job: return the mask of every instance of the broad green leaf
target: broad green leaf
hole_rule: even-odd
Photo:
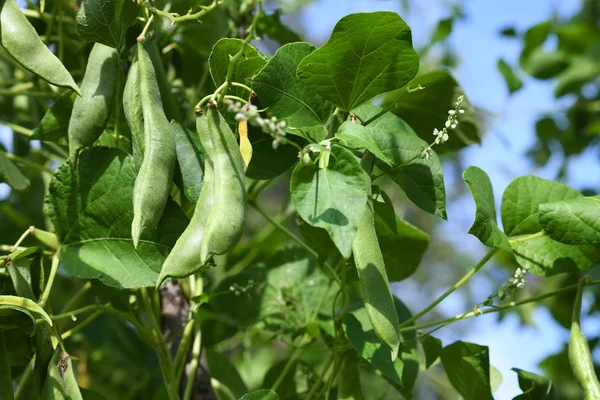
[[[569,66],[569,59],[567,55],[558,51],[549,52],[540,48],[535,48],[526,57],[521,59],[520,62],[521,66],[525,72],[534,77],[540,79],[549,79],[555,77]]]
[[[348,351],[345,357],[340,371],[338,380],[337,399],[340,400],[362,400],[364,399],[361,388],[359,369],[359,357],[355,351]]]
[[[453,27],[454,18],[445,18],[447,19],[442,19],[438,21],[436,29],[432,39],[432,43],[444,41],[448,36],[452,33]]]
[[[314,51],[315,47],[308,43],[299,42],[285,45],[278,49],[275,54],[250,82],[257,95],[263,107],[268,107],[268,114],[286,122],[289,132],[317,141],[324,140],[327,133],[325,125],[332,111],[332,105],[328,102],[312,88],[301,82],[296,75],[296,70],[301,60]]]
[[[423,256],[429,244],[429,236],[418,228],[406,221],[396,216],[392,202],[388,195],[379,188],[374,188],[373,192],[374,196],[373,202],[375,214],[375,228],[380,248],[385,262],[386,272],[389,280],[393,282],[405,279],[414,273],[418,267]]]
[[[201,18],[201,22],[190,22],[181,24],[176,40],[186,56],[183,61],[185,63],[187,59],[194,60],[193,53],[204,56],[209,56],[216,42],[220,39],[228,35],[230,31],[229,20],[225,7],[217,7]],[[198,64],[188,66],[193,69],[193,74],[198,74]],[[200,61],[205,62],[205,57]],[[199,2],[195,0],[194,5]],[[207,5],[207,1],[203,2]]]
[[[266,389],[262,389],[252,392],[248,393],[241,397],[239,400],[279,400],[278,394],[274,392],[274,391]]]
[[[590,57],[576,57],[569,58],[570,63],[569,67],[562,72],[558,77],[554,91],[557,98],[569,93],[577,93],[584,84],[588,82],[592,82],[598,75],[598,62]]]
[[[498,228],[497,221],[495,203],[492,186],[488,176],[484,171],[477,167],[470,166],[463,173],[463,178],[473,197],[476,207],[475,221],[469,230],[469,233],[477,237],[481,242],[487,246],[502,249],[508,251],[512,251],[507,236]]]
[[[412,398],[411,392],[417,378],[419,369],[419,356],[417,348],[415,331],[407,332],[403,337],[403,342],[400,348],[399,354],[395,361],[391,362],[391,351],[381,342],[372,329],[365,308],[362,307],[344,315],[343,328],[354,349],[375,369],[379,371],[387,381],[391,383],[405,398]],[[401,323],[411,318],[410,310],[398,298],[394,297],[395,308],[398,314],[398,318]],[[412,322],[409,326],[414,326]]]
[[[48,371],[47,376],[42,393],[42,400],[83,400],[81,393],[76,380],[70,355],[62,352],[61,347],[57,347],[51,361],[48,366]]]
[[[87,279],[96,278],[111,286],[127,288],[154,286],[164,259],[188,222],[180,208],[172,202],[168,203],[158,228],[142,236],[137,251],[133,246],[130,230],[133,216],[132,194],[135,178],[134,159],[119,150],[101,147],[94,147],[81,153],[75,170],[69,161],[55,172],[46,201],[48,214],[53,222],[57,236],[62,245],[60,255],[64,269],[74,277]]]
[[[281,10],[277,9],[270,15],[263,15],[259,20],[256,27],[257,35],[262,38],[265,35],[277,42],[282,46],[289,43],[302,41],[300,36],[281,21]]]
[[[35,302],[29,299],[23,297],[8,295],[0,295],[0,309],[11,309],[22,312],[28,314],[33,318],[32,313],[37,314],[45,321],[51,326],[53,325],[52,321],[47,313]]]
[[[40,273],[41,268],[39,264],[39,258],[41,254],[40,250],[36,248],[29,248],[22,251],[18,251],[10,254],[10,265],[8,269],[16,294],[19,296],[27,298],[35,302],[40,291]],[[36,265],[32,266],[35,261],[37,261]],[[37,289],[35,294],[33,288]]]
[[[550,203],[541,204],[539,207],[539,219],[542,227],[548,236],[562,243],[575,245],[582,244],[596,244],[600,243],[600,196],[593,197],[583,197]]]
[[[384,172],[396,183],[401,187],[411,201],[425,211],[446,219],[446,205],[444,181],[439,157],[435,153],[429,158],[424,158],[421,153],[429,145],[418,137],[412,129],[401,119],[390,113],[386,113],[375,121],[367,126],[372,139],[391,162],[391,167],[385,164],[379,164],[375,171],[376,175]],[[363,120],[367,119],[379,112],[380,108],[372,106],[364,106],[355,111]]]
[[[76,28],[78,33],[85,41],[101,43],[120,50],[127,29],[135,20],[138,14],[138,6],[136,2],[131,0],[83,0],[76,18]]]
[[[70,91],[64,92],[46,112],[39,124],[29,138],[38,140],[56,142],[62,145],[67,145],[68,141],[68,127],[75,99],[77,95]]]
[[[0,182],[5,182],[11,187],[16,190],[22,191],[28,189],[31,183],[7,156],[4,151],[0,150]]]
[[[298,148],[290,144],[279,145],[276,149],[273,146],[273,136],[263,133],[262,129],[249,125],[248,128],[248,134],[253,150],[252,158],[246,172],[246,176],[252,179],[265,180],[274,178],[282,174],[294,165],[298,160]],[[289,136],[288,140],[297,143],[301,148],[306,144],[305,140],[296,136]]]
[[[499,59],[497,63],[497,67],[499,71],[503,76],[508,89],[510,94],[514,93],[522,88],[523,84],[520,78],[514,72],[510,65],[508,65],[504,59]]]
[[[8,400],[13,400],[14,398],[11,370],[11,366],[8,353],[3,331],[0,329],[0,398]]]
[[[495,393],[498,389],[502,383],[503,378],[501,372],[495,367],[491,365],[490,368],[490,384],[492,393]]]
[[[411,30],[398,14],[391,12],[354,13],[344,17],[336,25],[330,38],[326,44],[303,60],[298,67],[297,74],[301,81],[318,92],[325,98],[343,110],[349,111],[361,105],[379,94],[401,88],[415,76],[419,66],[419,57],[413,48]]]
[[[243,381],[235,367],[227,357],[220,353],[211,349],[206,349],[206,358],[211,375],[211,379],[215,379],[228,388],[230,392],[234,395],[236,399],[242,396],[249,390]]]
[[[441,340],[430,335],[426,335],[421,339],[421,343],[425,354],[425,368],[429,368],[433,363],[437,361],[441,353],[443,346]]]
[[[350,257],[352,244],[356,235],[357,227],[367,204],[367,194],[365,176],[360,164],[354,155],[340,146],[334,145],[331,149],[331,160],[328,168],[320,168],[316,165],[299,163],[293,173],[291,183],[292,198],[295,206],[301,217],[311,225],[326,229],[342,255],[346,258]]]
[[[532,176],[524,176],[513,180],[506,189],[503,195],[501,210],[502,220],[504,229],[507,234],[517,260],[522,266],[529,264],[531,272],[543,276],[548,276],[564,272],[570,272],[587,269],[600,262],[600,245],[569,245],[554,240],[545,234],[542,228],[539,217],[539,206],[544,203],[555,202],[563,200],[569,200],[582,197],[581,193],[561,183]]]
[[[204,176],[204,159],[202,153],[202,148],[198,134],[187,129],[175,120],[171,121],[171,132],[174,137],[177,155],[178,167],[175,174],[177,183],[180,174],[181,188],[184,194],[191,202],[196,203],[200,193]]]
[[[20,10],[16,0],[5,0],[0,3],[0,46],[24,68],[52,84],[57,86],[70,88],[79,94],[79,89],[69,72],[61,62],[46,46],[42,41],[34,28]]]
[[[556,398],[553,388],[552,381],[542,376],[517,368],[512,368],[518,375],[519,386],[523,393],[513,398],[513,400],[551,400]]]
[[[241,273],[221,281],[214,292],[221,293],[210,300],[211,305],[220,313],[241,326],[257,324],[271,331],[293,333],[312,321],[314,312],[324,294],[322,310],[330,310],[337,290],[335,285],[329,287],[329,278],[322,269],[318,267],[313,257],[300,248],[286,248],[276,253],[265,261],[248,268]]]
[[[402,379],[404,364],[401,357],[396,358],[393,362],[391,356],[391,352],[379,339],[373,330],[367,328],[359,321],[355,315],[351,313],[344,314],[343,323],[344,331],[348,339],[361,356],[363,358],[370,363],[373,367],[381,372],[383,376],[397,386],[402,386]]]
[[[373,124],[366,126],[361,125],[358,121],[345,121],[340,127],[338,131],[335,135],[341,142],[344,146],[354,149],[367,149],[378,158],[390,166],[392,166],[392,162],[379,147],[377,142],[372,138],[372,129],[378,129],[378,127]]]
[[[491,392],[490,377],[489,352],[488,347],[466,342],[458,341],[450,345],[443,348],[440,357],[447,375],[454,388],[458,391],[465,400],[493,400]]]
[[[243,41],[239,39],[231,38],[222,38],[214,46],[208,60],[211,75],[216,88],[225,82],[228,71],[231,58],[237,54],[242,47]],[[246,44],[243,54],[233,71],[231,81],[246,84],[246,80],[250,78],[266,65],[266,61],[253,46]],[[244,98],[248,98],[250,93],[239,87],[235,86],[230,89],[230,94]]]
[[[448,117],[448,111],[454,109],[457,98],[464,94],[460,86],[448,70],[435,70],[418,76],[410,82],[409,87],[413,89],[420,85],[425,89],[405,94],[405,89],[386,95],[383,106],[391,105],[401,94],[401,99],[390,111],[402,119],[412,127],[419,137],[429,144],[434,141],[433,132],[435,128],[442,129]],[[476,143],[480,143],[480,132],[476,115],[474,109],[465,101],[462,107],[466,112],[459,115],[457,128],[449,131],[449,139],[446,143],[434,146],[437,153],[446,153]]]

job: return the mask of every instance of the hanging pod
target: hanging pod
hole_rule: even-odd
[[[384,261],[376,234],[374,223],[374,212],[372,200],[370,172],[372,167],[372,153],[367,153],[361,163],[369,176],[368,183],[368,199],[367,206],[357,228],[357,232],[352,246],[353,254],[367,314],[375,332],[380,339],[391,351],[391,357],[394,361],[398,354],[400,343],[399,321],[385,267]]]
[[[128,73],[126,82],[123,93],[123,105],[124,115],[131,133],[132,147],[132,152],[136,171],[139,171],[142,162],[144,151],[144,121],[142,109],[142,103],[139,79],[139,64],[136,58],[131,65]]]
[[[150,58],[142,42],[137,43],[137,56],[139,80],[138,89],[140,93],[139,98],[141,105],[143,121],[143,157],[135,183],[133,194],[133,210],[132,235],[134,246],[137,248],[142,234],[155,228],[160,220],[170,193],[171,183],[174,171],[176,159],[175,143],[170,130],[170,126],[164,112],[154,69]]]
[[[204,172],[203,185],[195,207],[194,213],[188,226],[179,238],[164,262],[157,283],[157,287],[168,277],[180,278],[191,275],[205,264],[201,261],[200,251],[205,235],[207,222],[213,203],[214,176],[213,167],[213,160],[214,152],[208,130],[208,118],[204,115],[199,115],[196,119],[196,126],[202,147],[204,159]]]
[[[0,5],[0,46],[21,65],[26,69],[52,84],[57,86],[70,88],[79,94],[81,94],[79,89],[69,72],[60,61],[41,40],[34,28],[23,14],[15,0],[1,0]]]
[[[75,99],[68,129],[70,158],[75,161],[78,151],[83,148],[91,146],[101,135],[107,124],[113,107],[118,85],[118,52],[113,48],[96,42],[90,54],[81,87],[81,96]]]
[[[207,129],[212,144],[213,190],[213,205],[207,219],[205,235],[201,248],[201,261],[203,265],[214,255],[224,254],[231,250],[241,238],[245,216],[246,198],[244,163],[239,146],[232,131],[227,123],[213,104],[209,103],[207,110]]]

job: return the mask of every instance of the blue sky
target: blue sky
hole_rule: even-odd
[[[471,103],[487,111],[491,117],[491,126],[484,136],[481,146],[474,146],[464,151],[463,159],[466,165],[475,165],[487,172],[494,186],[497,207],[499,207],[502,193],[511,180],[521,175],[532,174],[553,179],[561,160],[554,156],[545,168],[539,169],[523,156],[535,139],[534,124],[539,115],[554,110],[570,101],[555,102],[551,84],[524,77],[525,88],[511,97],[496,66],[497,60],[502,57],[511,65],[517,65],[520,46],[518,41],[503,38],[497,33],[509,24],[521,31],[534,24],[545,20],[555,13],[568,16],[578,9],[580,2],[576,0],[537,0],[477,1],[464,1],[467,19],[456,23],[449,39],[461,62],[453,72],[465,91]],[[536,364],[548,355],[560,351],[570,333],[555,322],[546,309],[538,308],[534,314],[537,330],[521,327],[516,316],[512,315],[497,323],[495,313],[459,323],[465,330],[444,329],[435,334],[447,345],[458,339],[490,346],[490,363],[502,373],[503,381],[495,395],[496,399],[509,399],[520,393],[516,374],[510,370],[514,367],[541,373]],[[449,16],[449,2],[438,0],[411,1],[410,14],[401,13],[400,1],[356,0],[319,0],[304,9],[301,16],[306,32],[305,40],[320,45],[327,39],[337,21],[347,14],[364,11],[387,10],[399,12],[411,27],[415,44],[423,44],[431,34],[438,20]],[[474,203],[467,196],[449,205],[449,222],[440,224],[441,232],[456,239],[456,245],[482,255],[486,251],[475,238],[467,234],[474,215]],[[570,184],[578,189],[597,182],[600,170],[595,154],[586,154],[573,163],[568,175]],[[394,290],[415,312],[424,306],[410,299],[423,299],[423,296],[405,296],[421,290],[414,282],[407,281],[394,285]],[[473,293],[483,300],[503,282],[491,283],[486,277],[475,277],[469,284]],[[465,312],[463,301],[457,293],[437,307],[447,317]],[[584,321],[584,330],[590,333],[598,329],[598,321]],[[448,174],[445,178],[447,187],[464,184]],[[438,293],[424,297],[433,299]]]

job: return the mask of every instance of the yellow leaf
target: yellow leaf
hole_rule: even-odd
[[[245,171],[246,171],[251,160],[253,151],[252,146],[248,138],[248,129],[246,119],[239,122],[238,127],[240,139],[240,149],[244,162],[244,167]]]

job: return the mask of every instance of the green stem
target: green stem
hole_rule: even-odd
[[[400,328],[407,326],[426,314],[430,311],[455,291],[469,281],[471,277],[475,275],[494,255],[497,251],[497,249],[492,249],[462,278],[454,285],[443,294],[435,300],[428,306],[420,312],[414,315],[414,316],[400,324]]]
[[[74,294],[63,308],[62,311],[64,313],[72,309],[73,306],[77,304],[77,303],[81,298],[81,297],[85,295],[89,289],[91,289],[92,285],[91,281],[87,281],[78,291],[75,295]]]
[[[50,169],[44,166],[29,160],[7,152],[3,152],[6,157],[11,160],[16,162],[36,169],[40,171],[41,172],[45,172],[51,174],[54,172]]]
[[[181,381],[183,374],[186,360],[193,332],[194,332],[194,320],[190,318],[185,325],[181,340],[178,347],[174,362],[175,377],[177,382]]]
[[[61,338],[63,341],[82,329],[88,325],[92,322],[98,317],[103,314],[103,311],[99,310],[89,316],[84,320],[69,330],[61,334]]]
[[[52,321],[59,321],[67,319],[71,319],[76,316],[85,313],[92,311],[106,311],[110,308],[110,302],[104,305],[96,304],[85,306],[84,307],[67,312],[51,316]]]
[[[59,266],[59,257],[55,254],[52,259],[51,269],[49,275],[48,280],[40,298],[38,304],[43,308],[46,304],[52,288],[54,279]]]
[[[311,400],[316,393],[319,387],[320,387],[320,383],[323,381],[325,376],[332,364],[335,358],[335,352],[331,352],[329,357],[326,362],[322,372],[320,376],[315,384],[311,389],[308,394],[306,398],[306,400]]]
[[[210,12],[217,6],[223,2],[223,0],[214,0],[210,5],[206,6],[201,6],[201,10],[195,13],[191,13],[191,9],[186,15],[180,16],[175,13],[168,13],[158,9],[154,7],[150,7],[151,12],[153,13],[169,19],[173,23],[192,21],[197,20]]]
[[[452,323],[460,320],[479,316],[485,314],[497,312],[546,299],[552,297],[577,289],[579,284],[573,284],[557,290],[517,301],[513,301],[505,304],[484,310],[478,311],[472,311],[448,318],[446,318],[418,325],[414,325],[409,327],[404,327],[399,330],[401,333],[419,330],[442,324]],[[600,280],[599,280],[586,283],[586,286],[591,286],[600,284]]]
[[[327,138],[333,138],[339,129],[339,128],[348,117],[348,112],[342,110],[338,108],[336,108],[332,116],[330,124],[328,128],[328,133]]]
[[[32,231],[32,227],[29,227],[19,238],[15,243],[13,246],[13,249],[17,249],[20,245],[25,239]]]
[[[183,400],[191,400],[193,388],[198,368],[201,350],[201,331],[198,323],[196,327],[196,332],[193,343],[192,350],[189,373],[188,373]]]
[[[518,236],[509,238],[509,242],[512,243],[516,243],[523,242],[547,235],[546,234],[543,230],[533,234]]]
[[[141,33],[138,37],[138,41],[142,41],[142,43],[145,39],[146,34],[151,24],[154,19],[154,15],[150,15]]]
[[[33,131],[29,129],[16,124],[0,120],[0,125],[3,125],[11,129],[15,132],[29,137],[33,135]],[[0,92],[0,96],[4,95],[1,90]]]
[[[286,363],[282,371],[275,382],[271,388],[272,391],[277,392],[278,388],[283,382],[283,381],[303,351],[303,347],[299,347],[294,350],[291,356]]]

